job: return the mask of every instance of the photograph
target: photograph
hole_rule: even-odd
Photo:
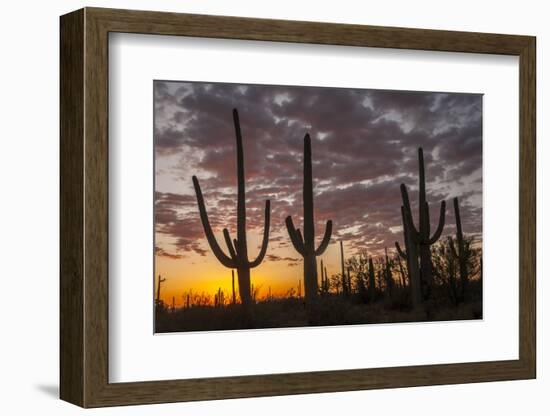
[[[157,79],[153,81],[154,213],[154,273],[151,279],[154,333],[380,324],[483,319],[482,211],[483,207],[483,94],[431,91],[414,91],[308,86],[244,84]]]

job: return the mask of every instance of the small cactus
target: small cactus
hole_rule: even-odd
[[[373,262],[372,257],[369,257],[368,276],[368,289],[367,291],[369,299],[370,302],[374,302],[376,298],[376,286],[375,271]]]
[[[345,263],[344,254],[343,243],[341,239],[340,241],[340,247],[341,267],[341,273],[343,292],[345,295],[349,295],[349,287],[348,280],[346,276]]]
[[[400,277],[401,285],[405,289],[407,285],[407,278],[405,270],[403,267],[401,255],[397,253],[394,258],[396,263],[397,263]]]
[[[449,238],[449,246],[452,254],[458,261],[461,286],[460,295],[460,301],[464,301],[467,295],[468,279],[468,270],[467,247],[463,236],[461,219],[458,198],[455,197],[453,201],[456,225],[456,242],[459,250],[456,249],[452,239]]]
[[[161,295],[160,297],[161,291],[161,284],[166,281],[166,278],[162,278],[160,274],[158,277],[157,286],[157,291],[156,302],[155,302],[157,306],[160,306],[162,301],[161,300]]]
[[[392,266],[388,256],[387,248],[385,248],[385,258],[384,271],[386,287],[386,291],[387,295],[391,297],[392,295],[393,287],[394,283],[392,275]]]
[[[328,278],[326,266],[325,267],[322,259],[321,261],[320,267],[321,275],[321,293],[325,295],[328,294],[329,290],[329,280]]]

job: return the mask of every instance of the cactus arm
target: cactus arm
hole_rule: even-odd
[[[448,241],[451,253],[455,258],[459,258],[458,254],[456,250],[453,242],[451,238],[449,237]]]
[[[224,227],[223,232],[224,238],[229,251],[230,255],[232,259],[236,264],[237,261],[237,255],[230,236],[229,232],[226,227],[225,229]]]
[[[213,253],[220,262],[226,267],[231,268],[235,267],[233,260],[225,254],[218,244],[213,232],[211,226],[209,222],[208,215],[205,207],[204,200],[200,186],[199,182],[196,176],[193,176],[193,182],[197,199],[201,221],[202,223],[206,238]]]
[[[299,231],[294,226],[291,215],[285,219],[285,222],[289,236],[293,245],[295,249],[300,255],[304,256],[304,247],[303,240]]]
[[[398,242],[396,240],[395,245],[396,249],[399,255],[400,256],[405,260],[407,260],[407,256],[406,254],[401,248]]]
[[[410,211],[411,210],[410,203],[406,186],[403,182],[400,186],[401,196],[402,196],[403,206],[406,210]]]
[[[441,204],[440,210],[440,214],[438,226],[435,232],[431,238],[430,237],[429,243],[430,245],[435,243],[440,237],[442,233],[445,223],[445,217],[446,205],[445,201],[442,201]]]
[[[454,257],[458,259],[459,257],[458,253],[457,253],[453,242],[450,239],[449,244],[450,250],[453,256]]]
[[[402,196],[404,212],[405,217],[409,226],[409,230],[416,239],[419,233],[414,224],[412,217],[412,213],[409,199],[407,189],[404,183],[400,187]]]
[[[264,227],[264,231],[262,243],[260,251],[258,255],[254,261],[249,263],[251,268],[257,267],[263,260],[267,251],[268,242],[269,238],[270,218],[270,200],[266,200],[265,213]]]
[[[305,250],[305,246],[304,239],[303,237],[300,229],[297,229],[297,233],[298,239],[300,243],[304,248],[304,252]]]
[[[404,208],[403,213],[405,221],[405,227],[406,235],[411,238],[411,239],[415,244],[419,244],[421,239],[421,235],[419,231],[415,228],[413,219],[411,211]]]
[[[409,228],[407,225],[407,217],[406,213],[405,208],[404,206],[401,206],[401,212],[403,228],[404,237],[404,241],[405,245],[407,244],[409,229]]]
[[[324,236],[322,241],[319,246],[315,252],[315,256],[319,256],[323,254],[327,248],[330,242],[332,231],[332,221],[328,220],[326,224]]]

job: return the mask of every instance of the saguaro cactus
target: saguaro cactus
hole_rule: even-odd
[[[229,257],[220,247],[210,225],[201,189],[197,177],[193,175],[193,182],[196,194],[201,220],[207,240],[212,251],[220,263],[229,268],[237,269],[240,298],[244,308],[247,309],[251,303],[250,270],[260,264],[264,259],[267,249],[269,235],[270,215],[270,200],[266,200],[265,207],[265,223],[262,244],[258,255],[255,260],[249,262],[248,255],[246,233],[246,209],[245,186],[244,161],[241,131],[237,109],[233,109],[233,118],[236,136],[237,164],[237,186],[238,190],[237,201],[237,238],[232,240],[227,228],[223,229],[224,238],[229,251]]]
[[[404,289],[405,288],[407,284],[407,277],[404,268],[403,268],[401,255],[398,253],[399,254],[395,255],[395,259],[396,263],[397,263],[401,281],[401,285]]]
[[[316,300],[318,292],[318,283],[316,257],[322,255],[328,246],[332,232],[332,221],[328,220],[326,224],[324,236],[319,246],[315,250],[315,225],[314,220],[313,197],[312,163],[311,158],[311,140],[309,134],[306,134],[304,138],[303,181],[303,207],[304,229],[303,238],[300,230],[295,228],[292,217],[288,216],[285,221],[288,233],[295,250],[304,258],[304,284],[306,303]]]
[[[458,260],[461,285],[460,300],[463,301],[467,293],[468,279],[468,271],[466,245],[463,236],[460,212],[458,198],[455,197],[453,201],[456,225],[456,240],[458,247],[458,251],[454,245],[452,239],[449,239],[449,245],[452,255]]]
[[[161,305],[161,299],[160,295],[161,291],[161,284],[166,281],[166,278],[162,278],[160,274],[158,277],[157,286],[157,290],[156,305],[159,306]]]
[[[321,279],[321,293],[326,295],[329,291],[329,283],[326,266],[325,267],[322,259],[320,263]]]
[[[429,205],[426,199],[425,172],[424,166],[423,149],[419,147],[418,151],[419,171],[419,225],[418,230],[414,225],[412,213],[407,190],[405,184],[401,184],[401,191],[403,203],[402,210],[403,224],[406,248],[407,252],[403,252],[396,242],[396,247],[399,253],[407,259],[411,281],[413,305],[418,306],[420,302],[418,298],[420,290],[423,297],[427,298],[433,283],[433,274],[431,258],[431,245],[435,244],[440,238],[445,222],[445,212],[446,206],[445,201],[441,201],[440,213],[438,226],[435,232],[430,237],[430,226]],[[421,279],[417,279],[418,269],[416,265],[418,262],[416,251],[420,258],[420,269],[419,274]]]

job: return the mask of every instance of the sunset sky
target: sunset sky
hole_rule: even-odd
[[[271,224],[268,251],[263,263],[251,272],[251,281],[264,295],[270,286],[273,293],[282,295],[302,278],[301,258],[290,244],[284,222],[286,215],[292,215],[296,226],[302,228],[302,159],[304,134],[309,131],[312,141],[316,245],[321,241],[326,220],[332,219],[334,225],[331,243],[322,257],[330,275],[340,272],[339,240],[343,240],[346,258],[365,248],[374,256],[382,254],[385,246],[393,256],[395,241],[402,242],[400,183],[408,185],[416,223],[418,219],[416,206],[418,177],[417,147],[424,147],[427,189],[433,231],[439,214],[439,201],[447,200],[445,235],[456,232],[451,198],[459,196],[464,232],[481,238],[482,215],[482,95],[466,94],[254,85],[154,81],[155,130],[154,135],[156,172],[155,185],[155,274],[167,279],[162,288],[162,298],[170,304],[174,295],[178,306],[185,291],[214,293],[220,287],[229,293],[232,272],[220,264],[211,252],[204,236],[191,179],[194,174],[199,178],[209,217],[221,247],[227,251],[221,232],[226,226],[234,237],[236,230],[236,156],[232,109],[238,108],[243,138],[246,182],[248,251],[251,261],[257,256],[263,228],[265,199],[271,199]]]

